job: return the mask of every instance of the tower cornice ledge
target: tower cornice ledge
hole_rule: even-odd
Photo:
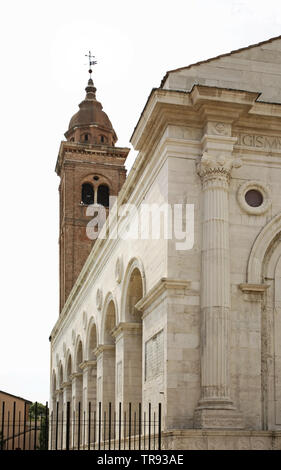
[[[61,170],[62,164],[64,160],[67,153],[84,155],[86,154],[96,156],[108,156],[117,158],[121,159],[125,161],[131,149],[127,147],[117,147],[109,146],[94,144],[90,144],[86,145],[83,143],[76,142],[62,141],[60,145],[59,152],[57,159],[55,170],[59,177]]]

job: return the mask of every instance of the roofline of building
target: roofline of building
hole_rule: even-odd
[[[13,394],[0,390],[0,395],[1,393],[18,399],[19,399],[29,404],[32,404],[33,402],[24,398],[23,398],[19,396],[17,396]]]
[[[183,70],[188,69],[192,67],[211,62],[211,61],[215,60],[232,55],[232,54],[240,52],[256,47],[261,46],[265,44],[270,43],[278,39],[281,39],[281,35],[278,36],[274,37],[273,37],[267,40],[247,46],[235,50],[229,51],[231,52],[221,54],[217,56],[207,59],[191,64],[190,65],[178,68],[167,71],[161,82],[160,87],[161,88],[162,88],[167,78],[170,73],[177,72]]]

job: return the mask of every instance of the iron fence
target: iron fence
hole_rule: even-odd
[[[24,404],[24,411],[20,410],[17,410],[15,400],[13,403],[12,409],[6,409],[6,402],[3,400],[1,409],[0,432],[0,450],[48,450],[49,418],[49,411],[47,402],[43,413],[39,408],[36,402],[32,413],[27,410],[27,403]]]
[[[86,410],[82,408],[82,402],[77,402],[75,409],[71,409],[71,402],[69,401],[62,406],[58,401],[50,414],[47,403],[43,414],[39,413],[37,403],[35,404],[34,413],[29,415],[25,411],[23,419],[14,406],[13,412],[5,411],[5,402],[2,403],[0,446],[1,450],[101,450],[161,450],[162,409],[160,403],[152,409],[151,402],[145,408],[141,403],[124,406],[120,403],[114,408],[110,402],[105,408],[100,401],[97,405],[89,402]]]

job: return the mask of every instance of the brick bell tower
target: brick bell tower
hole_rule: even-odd
[[[64,134],[67,140],[61,142],[59,153],[56,165],[56,172],[60,178],[59,192],[60,198],[60,228],[59,232],[60,262],[60,312],[93,246],[94,240],[87,238],[86,227],[92,217],[86,216],[87,206],[94,203],[105,205],[107,215],[109,208],[109,196],[117,196],[126,178],[125,161],[130,149],[115,147],[117,136],[107,115],[103,110],[101,103],[96,98],[96,90],[91,75],[86,89],[86,96],[79,106],[79,111],[71,118],[67,132]]]

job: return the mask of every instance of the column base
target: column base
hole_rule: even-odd
[[[232,407],[222,408],[199,408],[195,410],[194,417],[194,428],[199,429],[244,429],[244,421],[241,413],[233,406]]]

